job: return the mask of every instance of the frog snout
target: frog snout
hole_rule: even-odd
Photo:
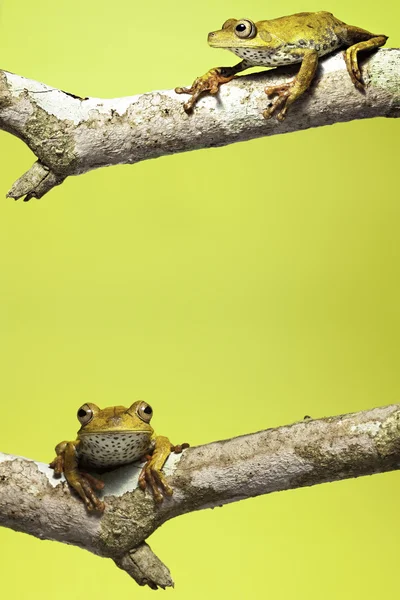
[[[208,35],[208,41],[211,41],[215,36],[215,32],[210,32]]]

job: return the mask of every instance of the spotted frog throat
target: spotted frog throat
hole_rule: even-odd
[[[187,112],[191,111],[200,96],[204,93],[216,94],[221,84],[231,81],[237,73],[256,66],[267,67],[285,66],[289,64],[300,63],[298,75],[291,82],[276,86],[267,87],[265,91],[268,97],[275,98],[269,107],[264,110],[263,115],[267,120],[275,113],[278,120],[283,121],[290,105],[308,89],[315,75],[319,58],[340,48],[346,48],[345,55],[346,66],[353,84],[361,91],[365,88],[358,62],[358,52],[363,51],[371,51],[385,44],[388,36],[373,34],[363,29],[345,24],[328,12],[315,12],[305,12],[270,20],[255,22],[248,19],[229,19],[223,25],[221,30],[209,33],[208,42],[211,47],[224,48],[231,51],[243,60],[233,67],[219,67],[211,69],[204,75],[196,79],[190,88],[180,87],[175,89],[176,93],[191,94],[191,98],[183,105]]]
[[[105,505],[96,495],[95,490],[101,490],[104,486],[103,482],[81,468],[102,471],[110,469],[146,458],[146,462],[139,476],[139,487],[144,490],[149,486],[157,502],[162,502],[164,497],[173,495],[173,491],[161,470],[171,452],[179,453],[189,445],[172,446],[167,437],[156,436],[150,423],[153,413],[151,406],[142,401],[137,401],[128,408],[121,406],[115,406],[102,409],[91,403],[84,404],[76,413],[81,425],[75,441],[63,441],[55,447],[56,457],[50,464],[56,476],[64,474],[68,483],[81,497],[89,511],[104,512]]]

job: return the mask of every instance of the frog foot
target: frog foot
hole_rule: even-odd
[[[67,480],[73,489],[77,492],[84,502],[88,511],[90,512],[95,511],[100,513],[104,512],[105,506],[104,502],[99,499],[95,494],[95,490],[100,490],[104,488],[104,482],[85,472],[80,472],[82,471],[67,475]]]
[[[202,94],[207,92],[213,95],[217,93],[221,84],[226,83],[233,79],[234,75],[228,76],[224,75],[224,72],[222,68],[214,68],[209,70],[206,74],[196,79],[190,88],[184,87],[178,87],[174,89],[177,94],[191,94],[192,97],[183,105],[185,112],[189,112],[192,110],[198,99]]]
[[[64,471],[64,462],[63,455],[57,455],[54,460],[50,463],[49,462],[49,467],[53,469],[54,471],[54,476],[57,477],[61,477]]]
[[[172,446],[171,447],[171,452],[178,454],[182,453],[183,450],[190,447],[190,444],[186,443],[183,443],[183,444]]]
[[[285,119],[289,104],[289,100],[293,86],[293,82],[283,84],[266,88],[265,87],[265,92],[268,97],[278,96],[273,102],[272,105],[263,111],[263,115],[265,119],[270,119],[275,112],[279,109],[279,111],[276,116],[279,121],[283,121]]]
[[[138,480],[139,486],[144,492],[149,485],[156,502],[159,503],[163,502],[165,496],[172,496],[173,492],[172,488],[168,484],[164,475],[159,468],[155,465],[155,461],[153,456],[146,456],[147,462],[143,467]]]
[[[344,52],[344,57],[347,69],[350,76],[351,80],[357,89],[361,91],[365,91],[365,86],[362,77],[361,71],[358,62],[357,54],[357,50],[356,46],[352,46]]]

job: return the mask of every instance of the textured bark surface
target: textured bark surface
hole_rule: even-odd
[[[363,118],[400,116],[400,49],[380,49],[377,53],[361,60],[363,77],[366,84],[365,93],[358,91],[351,82],[341,52],[320,61],[319,69],[310,90],[292,106],[285,121],[281,123],[274,118],[267,121],[261,116],[269,101],[264,91],[265,86],[281,84],[294,76],[299,68],[294,67],[275,69],[259,74],[239,77],[222,87],[218,96],[204,96],[189,116],[183,111],[183,102],[188,98],[171,90],[157,91],[131,97],[108,100],[89,98],[84,99],[4,71],[0,71],[0,128],[22,139],[38,157],[38,162],[13,185],[8,195],[14,199],[41,197],[68,176],[83,173],[96,168],[123,163],[131,164],[143,160],[190,150],[224,145],[253,138],[283,133]]]
[[[400,465],[400,404],[357,413],[318,420],[307,420],[288,426],[268,430],[185,450],[181,455],[171,455],[164,469],[174,490],[174,495],[159,505],[155,504],[151,495],[137,488],[139,465],[129,465],[104,475],[106,509],[104,515],[88,514],[83,504],[69,489],[65,481],[53,478],[51,468],[24,458],[0,454],[0,525],[28,533],[40,538],[51,539],[79,546],[102,556],[113,558],[116,564],[142,585],[164,588],[173,585],[169,571],[153,553],[145,542],[146,538],[167,520],[190,511],[212,507],[272,492],[398,469]]]

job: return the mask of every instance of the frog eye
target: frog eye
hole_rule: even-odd
[[[243,39],[247,39],[255,37],[257,31],[255,25],[252,21],[245,19],[241,19],[237,24],[234,31],[235,31],[236,36]]]
[[[140,402],[136,409],[137,414],[144,422],[149,423],[152,417],[153,413],[153,411],[150,405],[149,405],[145,402]]]
[[[90,422],[93,417],[93,411],[90,405],[89,404],[85,404],[79,408],[77,412],[77,417],[82,426],[83,426]]]

